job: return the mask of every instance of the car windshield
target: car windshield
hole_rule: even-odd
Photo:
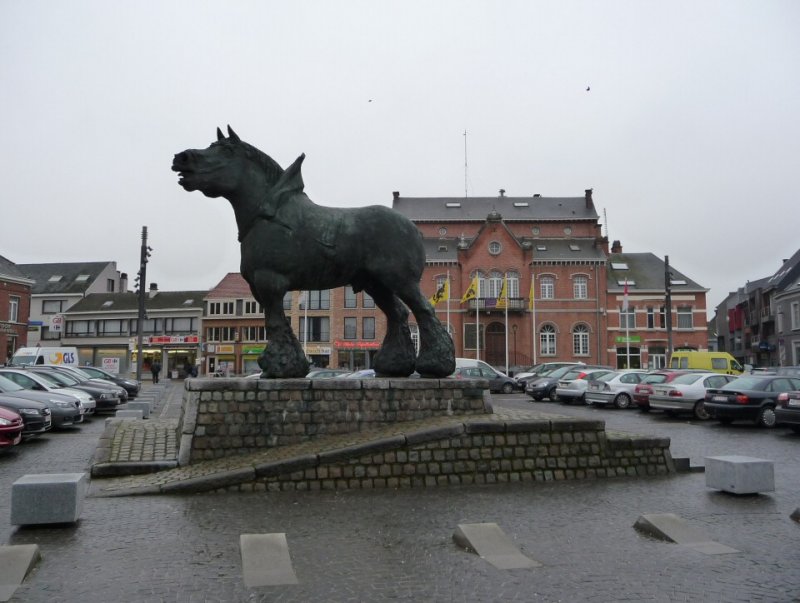
[[[642,383],[649,384],[656,384],[665,382],[668,376],[664,374],[652,374],[646,376],[642,381]]]
[[[556,369],[549,373],[541,376],[543,376],[556,378],[560,378],[569,372],[574,370],[574,366],[569,365],[563,366]]]
[[[41,373],[36,371],[36,376],[42,381],[43,381],[47,384],[52,387],[62,387],[63,385],[53,377],[49,374]]]
[[[1,375],[0,376],[0,390],[4,393],[23,390],[25,389],[6,377]]]
[[[87,378],[94,378],[98,376],[99,375],[94,374],[91,372],[87,370],[82,367],[77,367],[77,371],[83,376]]]
[[[611,372],[598,376],[596,380],[603,382],[608,382],[612,380],[619,375],[621,374],[619,373],[614,372]]]
[[[565,374],[563,377],[566,380],[572,380],[579,379],[584,371],[579,369],[577,370],[573,369]]]
[[[41,376],[46,378],[58,386],[66,386],[75,385],[78,381],[65,374],[55,372],[41,373],[36,373]]]
[[[593,371],[595,372],[590,372],[585,374],[584,376],[580,377],[580,379],[589,380],[596,379],[603,375],[607,374],[610,372],[608,371]]]
[[[692,384],[705,376],[701,374],[695,374],[689,373],[676,377],[673,381],[673,383],[678,384]]]

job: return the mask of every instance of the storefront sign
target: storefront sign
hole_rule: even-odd
[[[62,332],[63,328],[64,320],[64,316],[60,314],[55,314],[50,319],[50,331],[54,333],[58,332]]]
[[[149,336],[149,344],[181,344],[192,343],[196,344],[199,343],[199,336],[194,335],[192,336]]]
[[[218,354],[234,354],[234,346],[227,344],[217,344],[215,352]]]
[[[14,334],[17,332],[16,331],[13,324],[12,323],[4,322],[0,322],[0,333],[10,334]]]
[[[627,337],[623,336],[618,336],[614,339],[616,343],[641,343],[641,336],[631,336]]]
[[[256,355],[260,354],[265,350],[264,345],[259,347],[242,347],[242,355]]]
[[[306,354],[311,355],[331,355],[331,348],[328,346],[310,345],[306,345]]]
[[[102,369],[114,374],[119,374],[120,360],[121,359],[112,357],[113,358],[101,358],[101,367]]]
[[[381,346],[380,342],[374,341],[361,341],[339,340],[335,340],[334,344],[337,349],[379,349]]]

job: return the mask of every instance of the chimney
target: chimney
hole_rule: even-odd
[[[121,273],[120,275],[119,288],[121,293],[127,293],[128,287],[128,277],[127,273]]]
[[[585,189],[585,195],[586,209],[592,209],[593,205],[593,200],[592,195],[593,189]]]
[[[620,240],[616,240],[612,242],[611,253],[616,254],[621,254],[623,250]]]
[[[499,189],[499,193],[500,197],[504,197],[506,192],[505,189]]]
[[[150,283],[149,290],[149,297],[151,298],[155,296],[158,292],[158,290],[157,283]]]
[[[397,200],[400,196],[400,192],[398,191],[393,191],[392,196],[393,194],[393,200]]]
[[[541,194],[537,193],[532,196],[535,198],[541,198]]]

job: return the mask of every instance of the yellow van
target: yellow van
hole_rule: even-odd
[[[693,369],[732,375],[738,375],[743,372],[743,368],[728,352],[692,351],[674,351],[671,357],[669,367],[673,369]]]

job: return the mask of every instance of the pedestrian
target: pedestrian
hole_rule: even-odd
[[[188,360],[188,358],[185,362],[184,367],[185,378],[188,378],[192,376],[192,366]]]
[[[151,364],[151,371],[153,379],[153,383],[155,384],[159,383],[159,374],[161,370],[161,364],[155,359]]]

